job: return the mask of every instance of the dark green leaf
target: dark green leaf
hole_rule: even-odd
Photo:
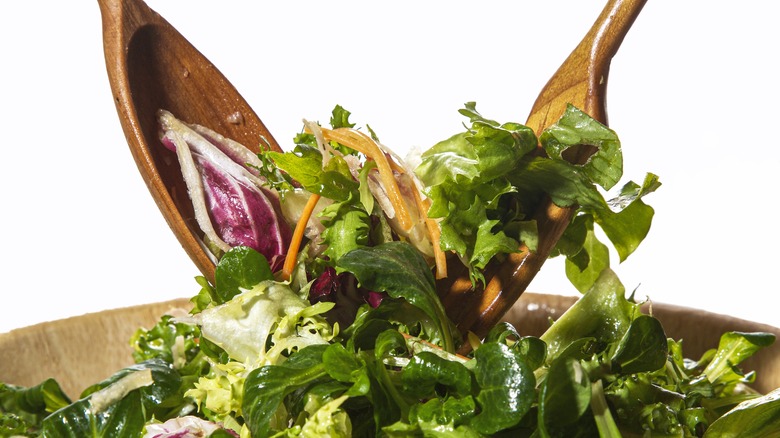
[[[373,247],[358,248],[342,256],[339,268],[353,273],[362,287],[374,291],[387,292],[392,298],[404,298],[411,304],[419,308],[435,321],[444,342],[443,346],[447,351],[454,352],[453,328],[438,297],[432,272],[420,253],[409,244],[402,242],[389,242]]]
[[[271,425],[272,419],[286,396],[296,390],[313,383],[326,376],[327,372],[321,358],[328,345],[314,345],[300,350],[280,365],[272,365],[261,367],[250,372],[245,381],[242,407],[245,421],[253,436],[268,436],[273,426],[282,427],[286,425]]]
[[[60,437],[138,437],[146,421],[154,417],[161,420],[167,420],[170,408],[181,403],[180,392],[181,376],[166,363],[158,360],[150,360],[124,369],[111,377],[85,390],[80,400],[53,413],[43,421],[43,431],[45,436]],[[97,411],[91,402],[96,392],[113,384],[129,374],[150,369],[154,383],[150,386],[146,386],[131,390],[122,398]]]
[[[742,403],[712,423],[704,435],[705,438],[750,438],[754,437],[771,438],[780,438],[780,388],[768,394]]]
[[[625,296],[625,289],[613,271],[608,269],[603,271],[594,285],[562,315],[555,322],[540,338],[548,344],[547,361],[553,361],[565,347],[577,340],[586,337],[593,337],[605,344],[619,341],[627,330],[632,320],[640,314],[638,305],[627,300]]]
[[[540,414],[546,425],[555,426],[563,426],[576,422],[589,407],[591,396],[591,383],[587,373],[578,360],[562,357],[552,362],[541,388],[539,398]]]
[[[517,425],[530,408],[532,403],[536,397],[535,384],[535,378],[533,372],[517,353],[505,345],[496,343],[488,343],[480,346],[475,352],[476,365],[474,369],[475,378],[479,389],[477,400],[481,411],[469,422],[470,426],[480,433],[489,434]]]
[[[366,395],[369,390],[369,377],[365,362],[360,360],[359,356],[349,352],[342,344],[334,343],[329,346],[324,352],[322,357],[323,363],[328,374],[334,379],[340,382],[349,383],[354,385],[347,391],[346,395],[353,396]]]
[[[470,394],[472,386],[472,374],[463,364],[442,358],[432,352],[420,352],[414,356],[404,368],[401,378],[404,391],[415,398],[424,399],[436,396],[435,388],[440,387],[445,388],[454,395],[463,396]]]
[[[759,332],[755,333],[735,332],[727,332],[722,335],[716,353],[703,372],[711,382],[733,383],[741,379],[741,376],[733,369],[744,360],[750,357],[759,350],[772,344],[775,340],[775,335],[771,333],[767,333]]]

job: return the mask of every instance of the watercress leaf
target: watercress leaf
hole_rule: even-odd
[[[264,281],[273,279],[273,274],[266,258],[260,253],[249,247],[234,247],[221,258],[215,270],[215,285],[216,303],[221,304],[227,302],[240,293],[242,289],[247,290]]]
[[[455,347],[453,336],[454,327],[447,317],[436,291],[435,281],[431,271],[421,254],[408,243],[400,242],[389,242],[373,247],[358,248],[342,256],[338,269],[348,271],[354,274],[361,286],[369,290],[387,292],[392,298],[404,298],[411,304],[419,308],[435,322],[443,342],[443,348],[451,353]]]
[[[375,308],[365,305],[357,314],[354,322],[342,332],[342,336],[348,339],[348,343],[352,349],[369,349],[373,348],[375,337],[384,330],[393,329],[424,339],[436,345],[443,345],[443,339],[440,335],[437,323],[419,308],[402,299],[385,298],[379,306]]]
[[[510,323],[506,321],[501,321],[491,328],[482,342],[496,342],[505,344],[509,344],[509,342],[513,342],[520,339],[520,335],[514,326]]]
[[[406,341],[401,333],[395,330],[390,329],[384,331],[377,336],[375,343],[374,354],[376,359],[380,361],[388,357],[404,355],[408,355],[408,349]]]
[[[576,422],[588,408],[591,400],[591,384],[588,374],[579,361],[569,357],[562,357],[555,360],[551,365],[539,392],[539,414],[548,428],[554,426],[564,426]]]
[[[640,315],[631,322],[628,330],[620,341],[616,350],[611,359],[614,367],[621,373],[626,374],[655,371],[663,367],[667,360],[667,338],[660,321],[649,315]]]
[[[607,190],[613,187],[622,177],[623,166],[621,146],[617,134],[582,111],[569,104],[561,118],[542,133],[540,137],[540,142],[548,155],[555,158],[562,159],[564,152],[571,147],[581,145],[589,145],[599,148],[588,160],[583,169],[590,179]]]
[[[5,384],[0,382],[0,436],[27,436],[40,430],[42,420],[52,412],[70,404],[71,400],[62,390],[56,380],[49,378],[35,386],[27,387]]]
[[[741,403],[713,422],[705,432],[704,438],[769,437],[780,437],[780,388],[767,394]]]
[[[480,433],[491,434],[518,424],[523,417],[527,413],[536,397],[535,386],[536,382],[533,372],[517,353],[505,345],[497,343],[487,343],[479,347],[474,353],[476,362],[474,373],[479,392],[476,398],[480,408],[480,412],[468,422],[470,426]]]
[[[410,395],[420,399],[433,397],[437,394],[436,388],[445,388],[453,395],[461,397],[470,394],[472,386],[472,376],[470,371],[461,363],[450,361],[430,352],[420,352],[414,356],[404,368],[401,377],[403,390]]]
[[[365,361],[370,364],[367,368],[369,372],[370,382],[370,391],[368,395],[372,405],[372,414],[375,427],[373,434],[377,434],[382,428],[407,417],[412,400],[407,398],[399,391],[395,373],[387,369],[382,359],[406,347],[399,346],[403,339],[399,333],[392,330],[387,330],[379,335],[376,341],[376,347],[372,358],[369,352],[364,353],[365,357],[371,357]]]
[[[588,262],[588,258],[586,257],[580,261],[576,256],[580,253],[585,241],[588,232],[593,229],[594,217],[588,213],[581,213],[576,215],[566,229],[554,248],[549,257],[554,257],[560,255],[564,255],[581,270],[586,269]]]

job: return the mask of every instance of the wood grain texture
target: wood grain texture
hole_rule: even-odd
[[[0,335],[0,382],[29,386],[37,384],[49,377],[56,378],[66,393],[75,398],[88,386],[110,376],[115,372],[132,363],[132,350],[129,342],[133,334],[141,327],[149,328],[155,324],[162,315],[178,308],[188,310],[192,307],[187,299],[176,300],[92,313],[18,329]]]

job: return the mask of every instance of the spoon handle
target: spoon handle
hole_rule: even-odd
[[[529,114],[526,124],[540,134],[542,130],[559,119],[569,102],[601,122],[607,125],[606,97],[607,81],[611,60],[617,52],[625,36],[644,6],[647,0],[609,0],[589,31],[544,87],[537,98]]]
[[[608,71],[612,58],[616,53],[626,34],[647,0],[610,0],[585,36],[543,88],[532,108],[526,124],[539,134],[548,126],[558,120],[569,103],[581,109],[604,124],[607,120],[605,101]],[[463,332],[471,331],[481,337],[502,318],[526,289],[544,263],[571,220],[574,208],[560,208],[548,199],[535,214],[539,235],[537,248],[534,252],[524,245],[519,248],[519,252],[511,254],[499,265],[488,266],[484,276],[490,279],[483,290],[473,288],[468,277],[458,277],[445,286],[443,300],[448,313]],[[585,162],[593,151],[582,147],[575,161],[580,163]]]

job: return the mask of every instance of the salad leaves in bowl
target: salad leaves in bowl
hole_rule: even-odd
[[[1,336],[0,436],[109,436],[179,437],[356,436],[771,436],[779,431],[777,329],[692,310],[658,305],[628,293],[611,266],[595,230],[597,224],[623,260],[646,235],[654,211],[641,199],[660,185],[651,173],[642,184],[628,183],[609,201],[604,196],[622,177],[620,144],[615,134],[574,107],[538,138],[521,124],[495,122],[480,115],[472,103],[465,106],[465,131],[435,145],[412,165],[382,146],[373,130],[357,130],[342,107],[335,108],[329,128],[307,121],[292,151],[246,156],[240,146],[216,133],[175,119],[175,115],[160,111],[161,143],[181,165],[204,238],[216,261],[214,281],[197,277],[198,290],[190,300],[99,314],[33,327]],[[536,229],[526,213],[544,196],[579,209],[553,254],[567,257],[567,275],[583,294],[575,300],[526,293],[502,322],[482,336],[457,328],[438,294],[437,282],[452,263],[462,263],[477,286],[489,260],[504,258],[521,241],[533,247]],[[567,150],[583,143],[598,146],[597,156],[577,167],[564,160]]]
[[[303,291],[259,273],[253,250],[239,250],[238,263],[217,265],[218,272],[240,281],[242,291],[226,302],[215,298],[204,306],[204,298],[230,294],[200,280],[203,289],[196,298],[98,313],[16,330],[0,337],[5,360],[0,363],[0,375],[7,382],[0,387],[0,431],[7,436],[536,436],[770,436],[777,431],[778,402],[775,387],[780,386],[775,328],[699,311],[660,304],[634,303],[611,270],[600,276],[593,288],[579,298],[526,293],[503,321],[466,356],[446,352],[425,334],[430,322],[404,300],[386,299],[378,308],[363,304],[353,324],[342,330],[326,319],[333,306],[323,301],[313,305],[301,298]],[[259,336],[267,338],[265,343],[246,342]],[[259,280],[241,283],[255,274]]]

